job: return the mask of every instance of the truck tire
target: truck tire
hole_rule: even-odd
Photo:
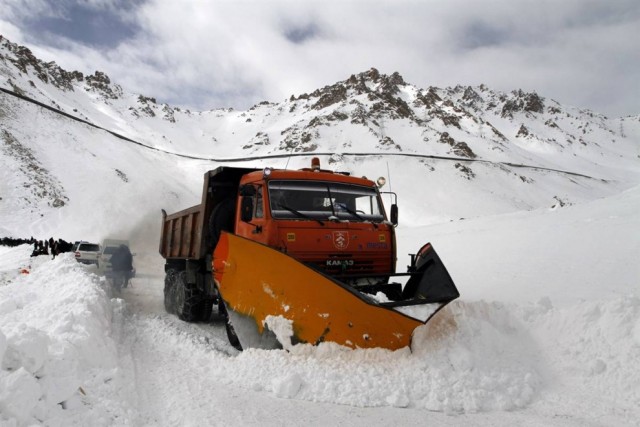
[[[164,304],[166,312],[170,314],[175,314],[175,283],[177,271],[173,269],[168,269],[165,276],[164,291]]]
[[[202,300],[202,296],[195,284],[187,283],[185,271],[181,271],[176,275],[175,286],[175,307],[177,316],[182,320],[188,322],[194,322],[199,320],[199,310]]]
[[[207,298],[206,298],[201,301],[200,306],[200,310],[199,315],[200,321],[206,322],[210,322],[213,310],[213,307],[215,300]]]
[[[218,241],[222,231],[233,231],[234,225],[234,220],[235,202],[233,198],[225,199],[215,206],[209,218],[209,242],[210,248],[214,249]]]

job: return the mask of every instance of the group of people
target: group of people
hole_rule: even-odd
[[[1,238],[0,239],[0,245],[4,246],[15,247],[24,244],[32,244],[36,241],[35,240],[32,236],[30,239],[14,238],[8,237],[3,237]]]
[[[65,252],[70,252],[74,245],[62,239],[53,240],[53,236],[47,240],[37,240],[33,237],[26,239],[20,238],[2,237],[0,240],[0,245],[5,246],[14,247],[25,244],[30,244],[34,246],[31,257],[42,255],[52,255],[53,259],[59,254]],[[114,286],[118,291],[123,287],[127,287],[132,274],[133,266],[133,256],[128,247],[122,243],[112,255],[110,260],[112,267],[112,278]]]
[[[4,237],[0,239],[0,245],[14,247],[25,244],[34,245],[33,251],[30,257],[34,257],[40,255],[53,255],[53,258],[60,253],[72,251],[73,244],[61,239],[54,240],[52,237],[47,240],[36,240],[33,236],[28,239],[18,238]]]
[[[70,243],[62,239],[54,240],[52,237],[48,240],[42,241],[33,239],[34,249],[31,255],[33,257],[40,255],[52,255],[53,260],[58,254],[71,251],[73,244]]]

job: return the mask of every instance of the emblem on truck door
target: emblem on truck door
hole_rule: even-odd
[[[347,248],[349,244],[349,235],[347,231],[334,231],[333,234],[333,240],[334,246],[338,249],[339,249],[343,250]]]

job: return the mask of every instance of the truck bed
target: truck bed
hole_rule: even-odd
[[[223,166],[207,172],[204,175],[203,189],[201,203],[186,209],[169,215],[163,210],[163,215],[159,251],[162,257],[166,259],[204,260],[207,252],[213,250],[207,245],[208,225],[209,217],[213,209],[221,199],[216,196],[216,189],[225,189],[237,192],[239,181],[243,175],[258,170],[251,168],[240,168]]]
[[[160,249],[160,254],[165,258],[200,259],[203,255],[201,252],[203,233],[203,213],[203,205],[200,204],[170,215],[163,210],[163,225],[161,234]]]

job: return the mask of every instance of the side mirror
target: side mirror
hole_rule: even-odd
[[[254,208],[253,201],[253,196],[243,195],[241,202],[241,220],[244,222],[250,222],[253,218],[253,212]]]
[[[391,206],[390,213],[390,217],[391,223],[395,226],[399,225],[398,224],[398,208],[397,204],[392,204]]]

